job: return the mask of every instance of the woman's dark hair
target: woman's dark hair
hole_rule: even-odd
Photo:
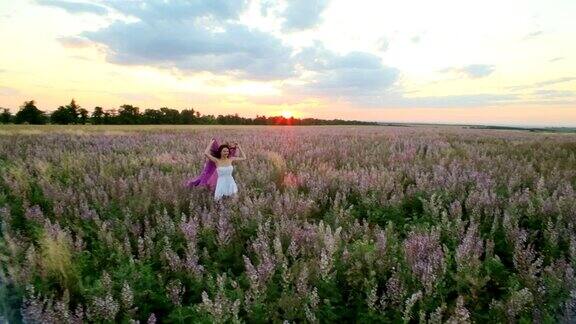
[[[223,144],[219,146],[217,151],[215,153],[214,151],[214,156],[219,159],[221,158],[221,153],[224,148],[227,148],[229,151],[229,157],[230,155],[230,148],[227,144]]]

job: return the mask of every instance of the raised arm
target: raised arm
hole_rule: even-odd
[[[241,147],[241,146],[237,144],[236,146],[236,150],[240,151],[241,155],[242,156],[236,157],[232,157],[233,160],[236,161],[246,160],[246,156],[244,151]]]
[[[209,159],[215,163],[219,162],[218,161],[218,159],[211,154],[210,149],[212,145],[215,140],[213,138],[206,148],[204,152],[204,155]]]

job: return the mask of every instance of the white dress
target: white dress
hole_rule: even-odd
[[[232,178],[233,167],[232,165],[228,165],[230,166],[217,167],[217,174],[218,176],[216,185],[214,195],[215,200],[219,200],[222,196],[230,196],[234,195],[238,191],[236,183],[233,177]]]

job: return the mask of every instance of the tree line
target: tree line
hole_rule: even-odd
[[[231,115],[204,115],[193,109],[178,110],[165,107],[158,109],[145,109],[142,113],[139,108],[131,105],[125,104],[116,109],[104,109],[100,107],[95,107],[92,113],[81,107],[73,99],[68,105],[59,107],[51,113],[47,113],[37,108],[34,100],[24,102],[13,116],[9,109],[1,108],[0,123],[31,124],[121,124],[192,124],[237,125],[376,125],[376,122],[367,122],[335,119],[329,120],[310,118],[286,118],[282,116],[258,116],[254,118],[241,117],[237,114]]]

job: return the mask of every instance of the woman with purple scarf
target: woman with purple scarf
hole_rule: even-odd
[[[214,192],[214,197],[217,202],[224,196],[231,196],[236,197],[237,187],[232,175],[233,167],[232,162],[246,159],[244,152],[238,144],[234,143],[230,145],[226,143],[219,145],[217,141],[213,138],[203,154],[207,157],[203,170],[199,176],[193,179],[189,179],[185,185],[189,188],[203,186],[207,187]],[[236,156],[238,151],[242,152],[242,156]]]

